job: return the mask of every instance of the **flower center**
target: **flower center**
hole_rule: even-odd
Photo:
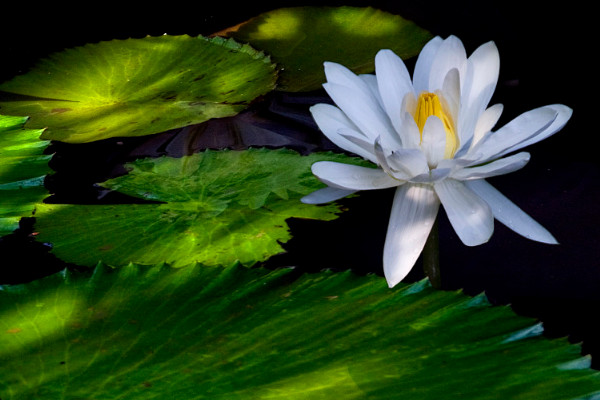
[[[419,129],[421,136],[421,143],[425,123],[430,116],[436,116],[442,121],[446,134],[446,144],[444,158],[452,158],[457,150],[458,144],[458,139],[454,128],[454,124],[451,116],[444,108],[440,99],[436,94],[428,92],[423,92],[419,96],[414,117],[416,123]]]

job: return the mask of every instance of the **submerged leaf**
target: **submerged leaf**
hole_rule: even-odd
[[[141,267],[134,265],[113,269],[100,264],[92,274],[65,272],[24,285],[0,287],[0,398],[13,400],[118,399],[282,399],[471,399],[484,400],[529,399],[562,400],[591,398],[600,388],[600,373],[589,368],[589,358],[580,357],[580,346],[569,344],[566,339],[552,340],[543,337],[532,319],[517,316],[507,307],[492,307],[483,296],[472,298],[459,292],[435,291],[424,281],[409,285],[402,283],[390,291],[381,277],[327,272],[297,276],[292,269],[274,270],[193,266],[177,269],[159,266]]]
[[[73,143],[87,142],[114,137],[143,136],[202,122],[214,118],[234,115],[249,105],[255,98],[273,90],[277,73],[268,57],[246,45],[241,45],[231,39],[178,36],[164,36],[102,42],[66,50],[43,60],[33,70],[0,85],[0,91],[8,92],[0,98],[0,111],[5,114],[31,116],[28,127],[37,128],[48,127],[42,138]]]
[[[401,17],[369,7],[345,7],[299,7],[283,8],[267,12],[229,29],[216,33],[251,45],[268,53],[281,68],[278,90],[289,91],[305,91],[318,89],[325,80],[323,69],[323,61],[329,61],[342,63],[357,73],[371,73],[374,69],[373,60],[377,51],[383,48],[390,48],[403,58],[415,57],[432,35],[412,22]]]
[[[36,203],[41,201],[49,195],[44,186],[44,177],[51,171],[47,163],[52,155],[44,155],[44,151],[48,145],[48,141],[40,140],[41,130],[22,129],[28,117],[12,117],[0,115],[0,236],[8,234],[18,228],[21,217],[31,216]]]
[[[166,262],[174,266],[186,265],[196,261],[209,265],[229,265],[236,261],[251,265],[282,252],[281,244],[291,239],[286,220],[291,217],[326,220],[334,219],[340,210],[338,205],[314,206],[301,203],[300,198],[323,186],[310,172],[310,166],[316,161],[327,160],[366,164],[361,160],[334,153],[314,153],[304,157],[291,150],[250,149],[243,151],[208,151],[181,158],[142,159],[128,165],[131,170],[127,175],[105,182],[104,186],[134,197],[155,201],[159,204],[77,205],[40,204],[36,216],[37,240],[53,243],[53,251],[60,259],[82,265],[92,266],[101,260],[113,265],[124,265],[130,262],[149,264]]]

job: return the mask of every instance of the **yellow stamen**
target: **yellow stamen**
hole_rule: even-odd
[[[446,134],[446,144],[444,158],[452,158],[454,155],[458,147],[458,139],[456,134],[452,117],[443,107],[439,97],[436,94],[427,92],[422,92],[419,97],[414,118],[420,132],[422,141],[423,130],[427,119],[431,116],[437,116],[443,123]]]

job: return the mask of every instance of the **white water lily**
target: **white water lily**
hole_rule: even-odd
[[[311,171],[328,186],[303,198],[302,202],[316,204],[339,199],[357,191],[396,187],[383,255],[384,274],[391,288],[408,274],[422,250],[435,220],[441,202],[456,233],[465,245],[474,246],[487,242],[493,233],[494,217],[514,231],[532,240],[553,244],[558,243],[549,232],[483,179],[519,170],[528,162],[530,155],[525,152],[507,155],[550,136],[562,128],[571,116],[573,110],[563,105],[549,105],[525,112],[497,130],[492,131],[502,112],[502,104],[488,106],[497,83],[499,72],[499,53],[493,41],[483,44],[467,58],[463,43],[455,36],[444,39],[437,37],[428,42],[418,57],[412,79],[403,61],[390,50],[380,50],[375,57],[375,74],[356,75],[340,64],[325,62],[326,82],[323,86],[336,105],[320,104],[312,106],[310,110],[321,131],[335,144],[376,164],[378,169],[331,162],[316,162]]]

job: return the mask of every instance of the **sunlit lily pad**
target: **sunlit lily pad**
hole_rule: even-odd
[[[41,201],[49,195],[44,186],[44,178],[51,170],[47,164],[52,155],[45,155],[44,151],[48,145],[47,141],[40,140],[41,130],[23,129],[27,117],[18,117],[0,116],[0,236],[8,234],[18,228],[21,217],[31,216],[36,203]]]
[[[270,54],[282,69],[277,90],[290,91],[304,91],[318,89],[325,80],[323,69],[323,61],[330,61],[342,63],[357,73],[370,73],[374,70],[373,60],[377,51],[383,48],[393,49],[401,58],[409,58],[417,55],[423,46],[432,36],[429,32],[402,17],[369,7],[295,7],[279,9],[267,12],[238,25],[217,34],[234,38],[241,42],[247,43]]]
[[[178,36],[165,36],[94,43],[57,53],[42,61],[32,70],[0,85],[0,91],[8,92],[0,96],[0,112],[9,115],[30,115],[29,128],[47,128],[42,138],[74,143],[88,142],[113,137],[142,136],[202,122],[214,118],[234,115],[249,105],[255,98],[272,90],[275,84],[276,72],[268,57],[246,45],[239,44],[231,39]]]
[[[100,259],[112,265],[122,265],[132,262],[147,264],[166,262],[174,266],[185,265],[195,261],[210,265],[229,265],[238,260],[245,265],[251,265],[283,251],[280,244],[289,240],[290,236],[286,220],[291,217],[326,220],[335,219],[340,210],[338,205],[315,206],[301,203],[300,198],[323,186],[311,173],[310,166],[318,160],[337,160],[352,163],[366,163],[361,160],[339,154],[319,153],[303,156],[291,150],[250,149],[245,151],[208,151],[181,158],[162,158],[138,160],[130,165],[130,174],[105,182],[103,186],[137,198],[159,202],[154,204],[80,205],[39,204],[36,214],[37,240],[52,243],[54,254],[66,261],[93,267]]]
[[[530,319],[516,316],[508,307],[491,307],[483,295],[472,298],[459,292],[434,291],[427,283],[401,284],[390,290],[382,277],[326,272],[298,276],[292,269],[269,271],[235,266],[224,269],[197,265],[184,268],[126,266],[115,270],[100,264],[93,273],[61,273],[24,285],[0,288],[0,398],[13,400],[122,399],[315,399],[475,399],[480,400],[533,399],[556,400],[589,399],[600,390],[600,373],[589,368],[589,358],[580,356],[580,347],[562,339],[552,341],[540,335],[543,330]]]

